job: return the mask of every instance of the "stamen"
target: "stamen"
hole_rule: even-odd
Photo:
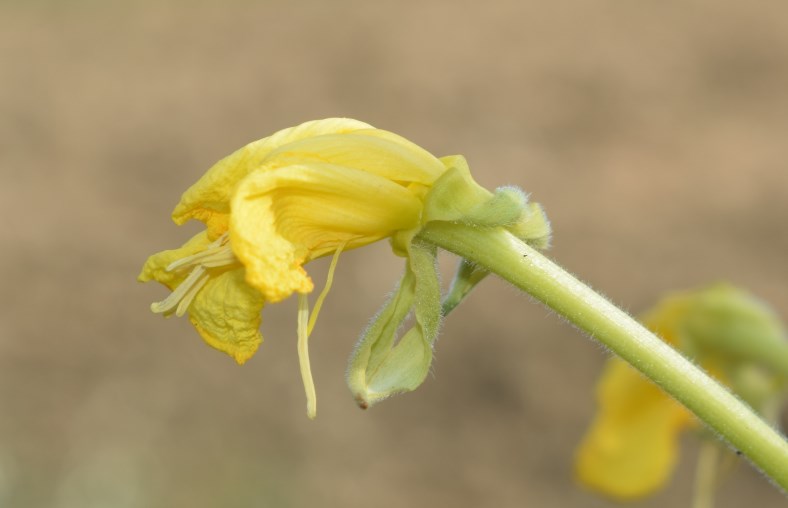
[[[191,286],[178,304],[175,314],[177,317],[181,317],[185,314],[196,295],[209,279],[209,275],[207,273],[203,273],[203,275]]]
[[[172,314],[173,310],[190,290],[192,286],[198,282],[201,277],[205,274],[205,270],[202,266],[197,266],[192,271],[180,285],[166,298],[159,302],[151,303],[151,310],[155,313],[161,313],[167,315]]]
[[[210,244],[203,250],[192,255],[180,259],[173,262],[165,269],[170,272],[195,266],[201,265],[209,267],[221,266],[235,260],[234,256],[228,242],[228,233],[225,233],[216,240]]]
[[[316,416],[316,392],[311,371],[308,347],[308,329],[309,312],[308,295],[304,293],[299,293],[298,298],[298,308],[297,331],[298,338],[297,347],[301,374],[307,400],[307,417],[313,420]]]
[[[206,269],[233,265],[238,262],[229,244],[229,233],[225,233],[208,245],[205,249],[192,255],[176,260],[166,267],[166,271],[175,272],[191,270],[189,274],[168,297],[161,301],[151,304],[151,310],[155,313],[160,313],[166,316],[174,314],[179,317],[183,316],[198,293],[207,282],[210,276]]]
[[[210,255],[206,255],[199,264],[207,268],[213,268],[232,264],[237,261],[237,259],[232,251],[231,247],[228,245],[218,250],[214,253]]]

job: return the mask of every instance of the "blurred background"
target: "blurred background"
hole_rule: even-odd
[[[264,309],[264,345],[244,367],[203,344],[186,319],[163,319],[147,309],[168,292],[157,284],[139,285],[134,279],[149,253],[179,245],[200,228],[195,223],[178,228],[168,218],[181,193],[217,160],[252,140],[309,119],[349,115],[403,135],[438,155],[463,153],[483,186],[520,185],[545,207],[554,227],[552,257],[634,314],[668,292],[726,279],[750,290],[788,319],[788,141],[788,3],[775,1],[413,1],[0,2],[0,210],[3,220],[0,256],[0,507],[184,507],[617,506],[577,486],[572,478],[572,454],[594,412],[593,386],[607,353],[544,308],[497,280],[487,280],[446,323],[438,343],[434,375],[416,392],[392,399],[366,412],[357,408],[343,381],[351,345],[398,279],[402,265],[385,243],[345,254],[310,346],[320,408],[316,422],[307,420],[295,349],[295,306],[293,300]],[[720,487],[718,507],[784,506],[783,496],[743,462]],[[667,488],[634,507],[687,506],[698,446],[687,434],[678,470]],[[321,288],[326,266],[323,259],[309,268]],[[447,280],[455,261],[444,257]]]

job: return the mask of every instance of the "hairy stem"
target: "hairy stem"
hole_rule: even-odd
[[[542,302],[625,360],[680,402],[733,447],[741,452],[785,491],[788,487],[788,444],[783,437],[726,389],[631,317],[536,250],[502,229],[477,228],[444,222],[432,222],[421,231],[421,237],[496,274]]]

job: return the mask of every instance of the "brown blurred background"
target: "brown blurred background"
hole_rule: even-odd
[[[312,341],[312,359],[319,397],[319,419],[307,421],[295,350],[295,307],[292,301],[265,308],[263,330],[267,342],[244,367],[204,345],[185,319],[165,320],[148,312],[148,304],[167,294],[162,286],[136,284],[137,271],[149,253],[179,245],[199,227],[176,228],[168,218],[182,191],[216,160],[248,142],[309,119],[347,115],[404,135],[438,155],[465,154],[478,180],[488,187],[517,183],[545,206],[555,231],[552,257],[632,312],[640,312],[666,292],[726,279],[752,290],[788,319],[788,228],[788,5],[783,1],[477,2],[407,1],[45,2],[0,3],[0,210],[3,220],[0,260],[0,507],[422,507],[616,506],[574,485],[571,475],[572,452],[594,411],[592,392],[606,352],[543,308],[497,280],[486,281],[444,326],[433,375],[417,392],[396,398],[366,412],[357,409],[343,382],[346,360],[354,341],[400,275],[401,264],[383,244],[342,255],[335,283]],[[784,506],[784,497],[744,463],[723,480],[718,507]],[[697,450],[692,436],[685,436],[680,467],[667,489],[635,506],[687,506]],[[318,286],[322,286],[325,262],[310,266]]]

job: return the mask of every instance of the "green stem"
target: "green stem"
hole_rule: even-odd
[[[420,234],[422,238],[485,268],[541,301],[607,347],[641,372],[689,409],[702,421],[746,456],[784,490],[788,490],[788,442],[744,404],[727,390],[627,314],[537,251],[503,229],[484,229],[436,221],[428,224]]]

